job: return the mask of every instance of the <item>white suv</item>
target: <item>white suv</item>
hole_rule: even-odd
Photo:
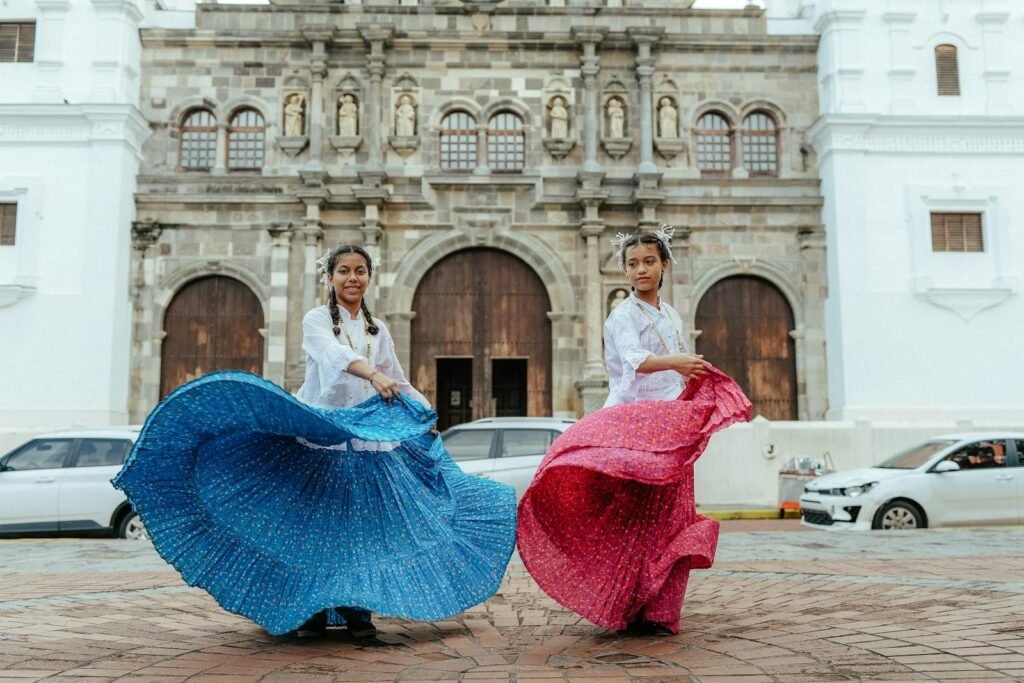
[[[139,427],[129,427],[61,432],[41,435],[0,458],[0,535],[12,535],[66,533],[70,534],[113,533],[123,538],[146,539],[147,535],[139,517],[131,508],[124,494],[114,488],[110,481],[119,471],[139,434]]]
[[[486,418],[451,427],[442,434],[443,443],[451,456],[465,472],[509,484],[515,488],[518,499],[522,497],[552,441],[573,424],[575,420],[541,417],[516,417],[512,418]]]

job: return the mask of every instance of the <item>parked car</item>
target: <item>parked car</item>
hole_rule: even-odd
[[[802,523],[808,526],[833,529],[909,529],[944,526],[1024,523],[1024,433],[996,433],[977,432],[938,436],[894,455],[877,466],[830,474],[808,482],[800,499]]]
[[[130,539],[144,539],[148,536],[140,518],[131,508],[124,494],[114,488],[110,481],[119,471],[139,434],[138,427],[58,432],[39,436],[0,458],[0,535],[51,534],[111,534]]]
[[[503,482],[514,487],[518,498],[522,497],[545,453],[555,438],[570,427],[574,420],[536,417],[532,418],[486,418],[454,426],[442,433],[442,439],[449,453],[465,472]]]

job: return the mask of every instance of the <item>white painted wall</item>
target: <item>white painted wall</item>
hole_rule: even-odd
[[[715,435],[695,467],[695,495],[698,506],[725,508],[777,508],[779,471],[788,458],[806,456],[823,463],[825,452],[829,453],[837,471],[872,466],[908,447],[939,435],[972,431],[994,431],[1017,430],[1020,426],[976,423],[969,421],[947,422],[936,421],[898,422],[881,421],[771,422],[758,418],[752,423],[736,425]]]
[[[0,431],[8,435],[3,441],[19,440],[33,432],[82,425],[106,425],[126,422],[130,331],[129,274],[130,233],[141,144],[150,131],[138,109],[140,50],[138,24],[145,12],[138,0],[35,0],[9,0],[0,6],[0,20],[36,19],[35,61],[21,64],[0,63],[0,200],[18,203],[16,245],[0,248]]]
[[[819,89],[822,115],[808,135],[818,155],[822,178],[829,272],[829,296],[826,307],[831,419],[875,419],[908,421],[972,419],[1024,426],[1024,395],[1015,389],[1024,383],[1024,240],[1021,236],[1024,202],[1024,5],[1008,0],[963,0],[925,3],[911,0],[769,0],[768,9],[772,31],[814,30],[820,34]],[[985,252],[980,254],[932,253],[930,239],[931,211],[983,212]],[[961,97],[937,96],[933,48],[945,42],[958,46]]]

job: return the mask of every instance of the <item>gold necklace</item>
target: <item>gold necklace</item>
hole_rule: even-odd
[[[672,352],[663,336],[657,328],[657,324],[658,320],[638,301],[633,302],[642,313],[652,321],[652,327],[666,353],[670,355]],[[684,349],[682,339],[681,330],[674,325],[666,312],[665,314],[669,322],[676,334],[679,353],[682,353]]]

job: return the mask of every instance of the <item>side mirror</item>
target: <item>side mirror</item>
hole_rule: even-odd
[[[941,473],[958,471],[961,469],[959,465],[951,460],[945,460],[936,465],[933,471],[937,473]]]

